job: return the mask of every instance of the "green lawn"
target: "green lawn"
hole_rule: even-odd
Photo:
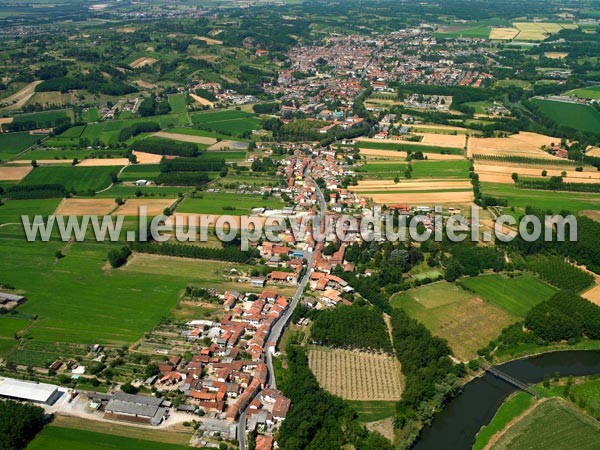
[[[172,94],[168,96],[168,101],[171,108],[172,112],[177,114],[186,113],[187,110],[186,105],[186,98],[185,94]]]
[[[523,391],[519,391],[502,404],[489,424],[483,427],[476,436],[476,440],[472,450],[483,450],[486,445],[492,436],[505,428],[510,421],[524,412],[532,403],[532,399],[531,395]]]
[[[546,116],[558,124],[578,130],[600,134],[600,112],[589,106],[585,105],[554,101],[539,99],[533,99],[532,102],[536,104],[541,110],[542,114]]]
[[[119,167],[88,167],[66,166],[53,167],[53,166],[36,167],[22,180],[21,184],[26,185],[53,184],[59,184],[64,185],[68,190],[72,190],[83,193],[90,190],[97,191],[107,187],[111,184],[111,174],[118,172]]]
[[[464,104],[465,106],[469,106],[474,108],[476,114],[487,114],[487,113],[486,109],[494,107],[494,103],[492,102],[481,101],[479,102],[469,102]]]
[[[107,450],[111,449],[134,450],[182,450],[190,447],[178,445],[163,443],[155,441],[137,439],[69,428],[64,428],[51,425],[45,427],[39,435],[27,446],[26,450]]]
[[[183,200],[177,208],[177,212],[186,213],[211,214],[240,215],[244,215],[249,214],[251,209],[257,207],[267,207],[273,209],[277,209],[284,206],[279,198],[272,198],[264,199],[258,195],[242,195],[234,193],[211,193],[205,192],[200,194],[195,198],[187,198]]]
[[[346,400],[345,402],[354,410],[358,413],[359,420],[362,422],[370,422],[382,420],[386,418],[394,416],[396,409],[397,402],[391,401],[364,401]]]
[[[47,149],[34,149],[25,153],[19,157],[19,159],[28,160],[65,160],[65,163],[71,163],[74,158],[81,160],[87,158],[96,152],[98,150],[88,149],[60,149],[51,148]],[[103,150],[102,154],[114,155],[116,157],[120,157],[125,152],[122,150]]]
[[[575,214],[582,210],[595,209],[600,209],[600,194],[588,193],[560,192],[546,191],[523,189],[516,189],[514,185],[506,184],[481,182],[483,194],[499,198],[505,198],[508,202],[509,206],[513,206],[524,210],[526,206],[531,206],[545,210],[549,210],[558,213],[565,210]]]
[[[481,300],[471,293],[458,286],[443,281],[426,285],[396,294],[391,299],[392,307],[401,308],[409,315],[424,324],[433,334],[446,339],[456,356],[462,360],[469,360],[476,356],[477,351],[499,335],[502,329],[514,322],[518,319],[495,305]]]
[[[25,328],[29,322],[29,320],[11,317],[5,315],[0,318],[0,357],[4,358],[18,345],[18,341],[14,339],[15,334]]]
[[[480,296],[485,300],[498,306],[515,316],[524,317],[532,307],[548,299],[558,291],[555,288],[530,275],[523,275],[510,278],[500,275],[483,275],[483,276],[464,278],[459,282],[462,286]]]
[[[22,152],[33,145],[39,142],[42,138],[42,136],[36,135],[31,135],[26,132],[21,132],[17,133],[6,133],[0,134],[0,162],[15,157],[18,153]]]
[[[91,108],[86,111],[82,113],[82,120],[87,123],[94,122],[96,122],[99,118],[99,113],[97,109],[98,108]]]
[[[513,426],[493,445],[492,450],[520,450],[533,449],[556,450],[597,450],[600,439],[600,424],[566,401],[554,398],[539,405],[519,422]]]

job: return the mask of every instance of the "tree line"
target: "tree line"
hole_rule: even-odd
[[[229,246],[222,248],[214,248],[194,246],[181,244],[163,243],[152,243],[136,242],[130,244],[131,250],[141,253],[155,254],[167,256],[173,256],[209,260],[243,263],[251,261],[256,254],[252,251],[243,251],[239,248],[234,246]]]
[[[194,157],[198,155],[198,145],[192,143],[163,140],[143,139],[136,142],[131,145],[132,150],[149,153],[163,155],[168,155],[188,157]]]

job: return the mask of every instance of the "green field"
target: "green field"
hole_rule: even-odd
[[[509,205],[523,210],[528,206],[532,206],[544,210],[552,211],[555,213],[565,210],[575,214],[582,210],[595,209],[600,209],[600,194],[588,193],[561,192],[520,189],[515,188],[514,185],[497,183],[481,182],[483,194],[507,200]]]
[[[21,132],[17,133],[6,133],[0,134],[0,162],[14,157],[28,148],[37,143],[42,139],[42,136],[36,135],[31,135],[26,132]]]
[[[117,184],[105,191],[97,194],[97,197],[102,198],[115,198],[119,197],[126,198],[132,198],[137,197],[136,193],[138,192],[142,193],[141,197],[160,197],[173,198],[177,197],[179,193],[186,193],[192,191],[193,187],[169,187],[147,186],[140,187],[120,184]]]
[[[539,106],[542,114],[546,116],[561,126],[566,126],[577,130],[582,131],[600,134],[600,112],[589,106],[585,105],[554,101],[539,99],[533,99],[532,102]]]
[[[186,103],[186,99],[185,94],[172,94],[168,96],[168,101],[170,106],[173,113],[181,114],[187,112]]]
[[[359,420],[362,422],[370,422],[382,420],[386,418],[394,416],[396,409],[397,402],[391,401],[362,401],[346,400],[345,402],[354,410],[358,413]]]
[[[473,294],[455,285],[443,281],[426,285],[396,294],[391,299],[392,306],[396,308],[402,308],[407,314],[421,322],[434,334],[447,340],[455,355],[463,360],[468,360],[476,356],[477,351],[499,335],[502,329],[514,322],[518,319],[498,307],[490,303],[482,301]]]
[[[590,414],[598,420],[600,420],[600,380],[596,379],[596,380],[587,381],[573,386],[571,390],[574,396],[574,402],[586,409]]]
[[[118,178],[122,181],[135,181],[141,179],[151,180],[152,181],[156,179],[160,173],[159,164],[155,164],[139,165],[135,164],[126,167]]]
[[[144,440],[74,429],[70,428],[64,428],[50,425],[45,427],[39,435],[27,446],[26,450],[94,450],[123,449],[132,450],[182,450],[190,447],[178,445],[163,443],[152,440]]]
[[[14,337],[16,333],[24,329],[29,324],[29,320],[10,317],[11,316],[0,317],[0,357],[4,358],[17,346],[18,342]]]
[[[413,169],[412,178],[457,178],[468,179],[470,162],[466,161],[413,161],[412,164]]]
[[[32,121],[36,123],[36,128],[51,128],[55,126],[58,119],[69,118],[73,121],[73,112],[70,108],[66,110],[46,111],[33,113],[19,114],[14,116],[13,123],[20,123]]]
[[[145,255],[134,257],[129,264],[118,270],[107,270],[107,253],[115,245],[95,242],[76,243],[67,250],[64,258],[57,260],[54,256],[57,250],[65,248],[65,243],[54,240],[46,243],[26,241],[22,233],[9,234],[5,229],[0,229],[0,255],[0,270],[2,281],[24,290],[28,301],[18,308],[21,314],[36,314],[40,317],[30,326],[29,333],[34,343],[38,341],[84,343],[82,344],[100,343],[117,345],[134,342],[151,329],[176,305],[181,291],[187,284],[192,283],[205,287],[233,287],[221,274],[233,267],[243,270],[243,266],[213,261],[187,260]]]
[[[77,192],[98,191],[107,187],[111,184],[111,174],[118,172],[119,167],[100,167],[54,166],[45,166],[43,167],[38,167],[31,171],[21,182],[22,185],[59,184],[65,186],[67,190]]]
[[[591,87],[579,89],[570,91],[566,94],[573,95],[579,98],[592,99],[596,100],[600,100],[600,86],[595,86]]]
[[[99,151],[90,149],[59,149],[49,148],[47,149],[33,149],[20,156],[19,159],[28,160],[49,160],[56,159],[65,160],[65,163],[71,163],[74,158],[82,160]],[[103,150],[102,154],[119,157],[123,154],[123,150]]]
[[[363,175],[367,179],[393,179],[397,177],[404,178],[404,173],[409,164],[403,163],[369,163],[355,168],[356,173]]]
[[[191,136],[212,137],[216,139],[222,139],[226,140],[232,138],[229,136],[215,132],[207,130],[192,128],[178,127],[173,128],[164,131],[171,133],[187,135]]]
[[[59,199],[37,199],[35,200],[6,200],[4,205],[0,206],[0,224],[7,223],[21,223],[21,215],[39,215],[46,216],[53,213],[61,200]]]
[[[240,136],[250,131],[260,129],[260,120],[253,114],[241,111],[233,110],[224,110],[220,111],[203,112],[192,114],[191,117],[193,124],[201,128],[215,132],[233,136]]]
[[[465,278],[459,282],[462,286],[480,296],[485,300],[500,307],[513,315],[523,318],[532,307],[548,299],[558,291],[555,288],[530,275],[523,275],[510,278],[500,275],[486,275],[482,276]]]
[[[510,421],[524,412],[532,403],[532,396],[526,392],[520,391],[513,395],[500,406],[490,423],[482,428],[477,435],[473,450],[483,450],[486,445],[492,436],[505,428]]]
[[[600,424],[564,400],[553,398],[540,404],[520,421],[510,428],[506,432],[493,446],[491,450],[517,450],[534,449],[557,450],[597,450],[600,439]]]
[[[438,153],[460,155],[464,153],[462,149],[447,147],[432,146],[416,144],[408,142],[395,143],[377,142],[367,141],[369,142],[361,141],[357,144],[359,148],[396,151],[408,151],[415,152],[420,151],[424,153]]]
[[[205,192],[200,194],[195,198],[187,198],[183,200],[177,208],[177,212],[186,213],[211,214],[242,215],[249,214],[252,208],[261,207],[267,207],[273,209],[277,209],[283,207],[284,205],[279,198],[269,198],[265,200],[261,196],[255,195],[242,195],[234,193],[211,193]]]
[[[94,122],[96,122],[99,118],[99,113],[97,108],[91,108],[86,111],[82,113],[82,120],[87,123]]]
[[[465,106],[469,106],[474,108],[475,110],[475,114],[488,114],[486,110],[487,108],[491,108],[495,106],[493,102],[479,101],[481,102],[472,102],[464,103]]]

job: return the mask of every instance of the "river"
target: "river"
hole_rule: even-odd
[[[448,403],[443,411],[437,415],[431,425],[422,431],[419,441],[413,446],[413,450],[471,450],[475,436],[482,426],[489,423],[497,410],[510,393],[518,389],[486,372],[483,377],[477,378],[465,385],[462,393]],[[495,367],[520,381],[528,383],[540,383],[546,374],[553,375],[557,371],[562,376],[581,376],[600,373],[600,351],[563,351],[543,354],[502,364]]]

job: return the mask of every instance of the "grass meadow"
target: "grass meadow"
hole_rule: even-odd
[[[50,425],[45,427],[39,435],[27,446],[26,450],[79,450],[84,448],[87,450],[101,450],[116,449],[139,450],[182,450],[188,448],[187,446],[158,442],[149,436],[145,439],[136,439],[134,438],[94,432],[85,430],[78,430]]]
[[[596,133],[600,133],[600,113],[590,106],[570,103],[539,99],[531,100],[540,108],[542,113],[546,116],[562,126],[566,126],[581,131]]]
[[[477,350],[483,347],[500,334],[501,330],[517,320],[518,318],[493,304],[482,300],[475,295],[455,285],[445,282],[437,282],[396,294],[391,299],[392,307],[402,308],[407,314],[421,322],[434,334],[446,339],[457,357],[466,360],[473,358]]]
[[[484,275],[484,276],[464,278],[459,282],[462,286],[480,296],[485,300],[503,309],[512,315],[520,317],[524,317],[532,307],[552,297],[557,291],[557,289],[530,275],[523,275],[510,278],[500,275]]]
[[[461,155],[465,152],[461,149],[449,147],[433,146],[410,143],[410,142],[389,143],[383,142],[361,141],[357,144],[359,148],[398,151],[410,151],[415,152],[420,151],[424,153],[441,153],[446,154]]]
[[[21,223],[21,215],[39,215],[46,216],[53,213],[58,205],[61,201],[61,199],[35,199],[31,200],[5,200],[4,205],[0,206],[0,224],[13,223]]]
[[[284,206],[279,198],[272,198],[264,199],[258,195],[243,195],[232,193],[209,193],[205,192],[200,194],[194,198],[187,198],[183,200],[177,208],[177,212],[186,213],[211,214],[242,215],[248,214],[252,208],[259,207],[266,207],[274,209],[280,208]]]
[[[111,174],[118,172],[119,167],[102,167],[104,166],[92,167],[60,166],[47,166],[35,168],[22,180],[21,184],[30,186],[44,184],[60,184],[66,187],[67,190],[73,190],[77,192],[93,191],[97,191],[107,187],[111,184]]]
[[[8,160],[40,141],[42,137],[38,135],[31,135],[26,132],[20,132],[16,133],[8,133],[0,134],[0,161]]]
[[[492,450],[514,450],[531,449],[562,450],[566,448],[582,450],[597,450],[600,439],[600,424],[573,405],[561,399],[553,398],[540,404],[521,420],[506,431],[492,447]]]
[[[556,213],[563,211],[568,211],[576,215],[580,210],[596,209],[600,209],[600,194],[588,193],[560,192],[524,189],[516,189],[514,185],[497,183],[481,182],[483,194],[507,200],[509,205],[524,210],[526,206],[531,206]]]

